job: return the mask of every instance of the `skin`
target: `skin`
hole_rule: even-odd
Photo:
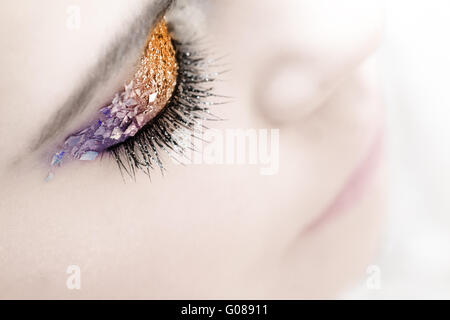
[[[48,168],[45,158],[55,145],[92,115],[123,82],[130,70],[128,62],[104,84],[82,114],[39,150],[29,151],[40,129],[78,83],[85,80],[86,72],[105,47],[142,7],[143,1],[75,1],[82,9],[82,28],[70,31],[65,24],[67,6],[74,1],[2,2],[1,19],[1,73],[0,165],[0,298],[332,298],[363,277],[375,254],[383,218],[384,188],[382,144],[375,150],[374,143],[383,139],[383,108],[378,90],[376,62],[372,56],[381,41],[383,19],[379,1],[286,0],[216,1],[208,5],[200,1],[186,4],[201,13],[192,25],[213,41],[219,54],[228,53],[229,80],[216,83],[217,92],[234,97],[233,102],[216,108],[213,113],[230,120],[208,124],[210,128],[280,129],[279,171],[275,175],[263,176],[256,165],[200,165],[178,166],[168,161],[164,178],[155,170],[151,184],[143,174],[125,183],[111,158],[88,163],[73,162],[59,169],[50,183],[44,181]],[[368,154],[375,154],[376,161],[346,205],[310,231],[305,231],[331,205]],[[81,270],[81,290],[68,290],[66,268],[77,264]]]

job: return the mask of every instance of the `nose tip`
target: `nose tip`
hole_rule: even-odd
[[[326,91],[321,85],[317,75],[307,62],[298,57],[288,58],[281,56],[276,56],[263,70],[264,76],[261,76],[256,87],[255,93],[255,102],[256,106],[267,120],[281,125],[288,124],[300,121],[306,118],[317,109],[320,102]]]

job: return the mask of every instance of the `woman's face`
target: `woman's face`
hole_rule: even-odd
[[[371,56],[380,41],[382,18],[376,1],[286,0],[178,1],[166,15],[166,19],[180,39],[194,31],[201,34],[199,48],[213,52],[209,58],[224,56],[219,67],[230,71],[214,84],[215,93],[232,97],[227,104],[212,106],[212,112],[225,121],[204,121],[211,130],[204,137],[211,142],[192,155],[195,163],[182,166],[166,159],[164,176],[154,169],[150,180],[142,173],[136,173],[136,181],[121,175],[114,160],[108,157],[91,161],[74,161],[57,168],[53,180],[45,181],[49,169],[48,158],[67,135],[80,128],[126,80],[143,44],[127,44],[125,35],[143,11],[153,16],[165,1],[48,0],[42,1],[2,2],[0,11],[1,53],[0,182],[0,297],[7,298],[296,298],[333,297],[364,274],[375,250],[383,208],[382,148],[383,144],[383,112],[377,88],[375,61]],[[129,49],[120,61],[108,69],[93,68],[119,40]],[[83,112],[63,123],[52,125],[52,120],[69,99],[84,105]],[[80,266],[82,290],[68,290],[66,269],[72,265]],[[95,88],[88,98],[72,99],[87,82]],[[244,133],[253,136],[241,145],[232,137]],[[50,131],[48,140],[41,141],[42,130]]]

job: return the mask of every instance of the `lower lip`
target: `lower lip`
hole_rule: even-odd
[[[364,194],[365,190],[380,162],[383,145],[383,133],[381,130],[377,135],[370,149],[365,158],[353,172],[348,179],[344,187],[340,191],[327,208],[310,224],[304,229],[303,233],[309,233],[316,230],[345,211],[350,208],[360,200]]]

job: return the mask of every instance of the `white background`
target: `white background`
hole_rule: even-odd
[[[384,239],[382,252],[374,263],[379,269],[379,289],[368,289],[367,280],[374,274],[369,272],[356,288],[344,296],[352,298],[450,298],[450,0],[391,0],[386,2],[387,10],[386,33],[385,40],[379,54],[388,118],[388,143],[390,190],[388,231]]]

